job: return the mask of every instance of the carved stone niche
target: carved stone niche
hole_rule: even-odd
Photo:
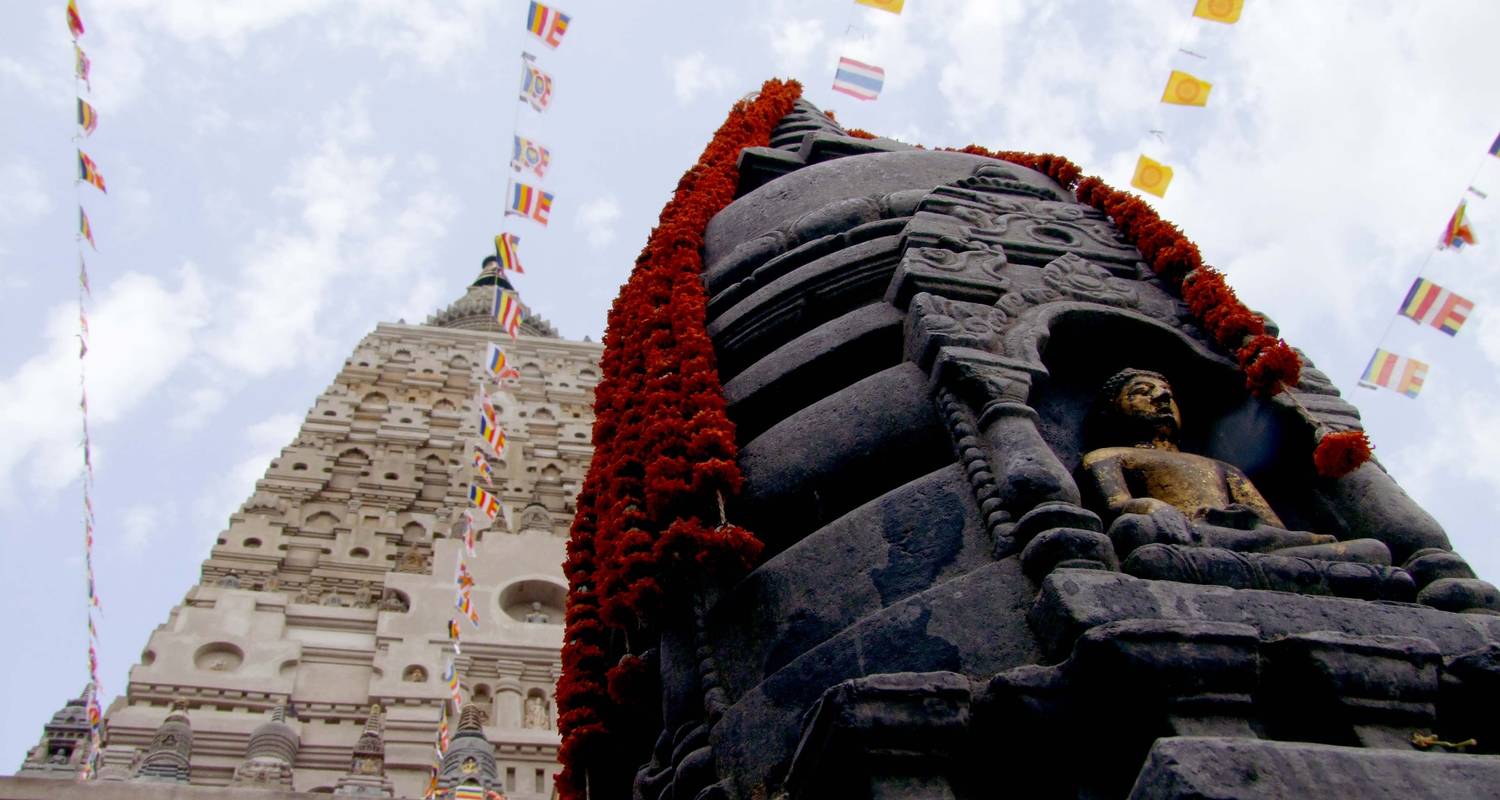
[[[999,349],[1008,357],[1034,365],[1027,404],[1034,412],[1036,430],[1048,453],[1074,479],[1083,506],[1103,518],[1101,531],[1110,535],[1117,559],[1132,573],[1131,550],[1150,541],[1125,540],[1102,498],[1092,494],[1082,466],[1083,458],[1096,444],[1088,415],[1104,383],[1126,368],[1149,370],[1166,376],[1181,413],[1180,449],[1239,469],[1266,500],[1287,531],[1331,535],[1339,541],[1374,540],[1345,546],[1348,560],[1387,566],[1385,570],[1365,570],[1352,589],[1336,575],[1317,592],[1411,601],[1416,586],[1388,569],[1426,546],[1447,551],[1447,537],[1434,520],[1412,502],[1378,466],[1372,464],[1341,480],[1320,479],[1313,470],[1310,455],[1315,439],[1313,425],[1287,396],[1264,400],[1250,396],[1243,386],[1243,375],[1231,361],[1211,350],[1195,331],[1134,310],[1066,299],[1020,312],[1004,333]],[[1044,541],[1051,553],[1032,552],[1027,570],[1035,579],[1076,552],[1049,539]],[[1224,569],[1282,574],[1289,565],[1252,556],[1250,565],[1216,561]],[[1047,527],[1017,525],[1018,547],[1024,547]],[[1203,545],[1190,531],[1165,543]],[[1245,588],[1287,588],[1273,577]],[[1321,558],[1319,554],[1284,549],[1279,555]],[[1336,397],[1319,397],[1325,406],[1336,403],[1347,409]],[[1155,553],[1154,569],[1171,561]]]

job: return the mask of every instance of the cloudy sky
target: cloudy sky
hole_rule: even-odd
[[[734,100],[771,76],[795,76],[845,123],[927,146],[982,146],[1060,152],[1121,187],[1141,151],[1177,169],[1161,209],[1362,408],[1381,460],[1440,521],[1483,577],[1500,580],[1500,547],[1490,537],[1500,498],[1500,377],[1500,163],[1484,153],[1500,128],[1496,3],[1250,0],[1238,26],[1192,20],[1192,0],[910,0],[900,17],[833,0],[698,2],[568,0],[573,26],[557,52],[523,34],[523,0],[81,0],[100,126],[85,144],[109,183],[108,197],[83,187],[100,252],[88,256],[94,286],[89,385],[96,460],[103,683],[115,695],[153,628],[191,584],[216,535],[356,342],[380,320],[417,321],[462,293],[500,224],[522,48],[532,50],[558,83],[549,113],[520,112],[520,129],[554,150],[547,186],[558,195],[549,228],[513,222],[529,272],[517,281],[526,301],[570,337],[600,337],[605,311],[670,190]],[[14,770],[51,712],[86,683],[79,471],[75,292],[74,81],[62,0],[0,2],[0,404],[0,585],[7,587],[0,721],[0,771]],[[1355,388],[1355,381],[1459,198],[1471,183],[1495,198],[1472,206],[1478,247],[1431,258],[1426,274],[1476,300],[1478,312],[1456,339],[1397,320],[1386,346],[1433,364],[1420,399]],[[879,101],[865,104],[828,90],[838,54],[885,67],[888,81]],[[1186,69],[1215,84],[1205,110],[1157,104],[1169,69]]]

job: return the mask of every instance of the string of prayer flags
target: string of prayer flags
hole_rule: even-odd
[[[522,314],[522,307],[517,293],[512,290],[502,288],[497,285],[492,306],[492,314],[497,321],[502,330],[509,334],[513,340],[517,337]]]
[[[553,81],[550,75],[536,66],[533,54],[522,52],[522,81],[519,99],[527,101],[537,112],[545,112],[550,104],[552,95]]]
[[[77,120],[78,124],[86,136],[92,134],[97,127],[98,119],[98,115],[95,109],[88,103],[81,98],[77,98]]]
[[[1413,283],[1398,312],[1402,316],[1406,317],[1419,324],[1427,324],[1451,336],[1456,335],[1474,308],[1473,302],[1424,278],[1418,277]]]
[[[1229,25],[1237,22],[1242,12],[1244,0],[1197,0],[1192,16]]]
[[[78,153],[79,179],[92,185],[107,194],[105,182],[93,160],[80,149]]]
[[[500,505],[497,498],[479,486],[471,484],[469,492],[470,500],[491,522],[499,515]]]
[[[855,0],[856,4],[877,9],[899,15],[903,9],[905,0]]]
[[[1466,200],[1461,200],[1458,206],[1448,222],[1439,245],[1439,249],[1461,249],[1465,244],[1473,245],[1477,242],[1466,218]]]
[[[832,89],[862,100],[869,101],[877,99],[883,87],[885,72],[882,68],[840,56]]]
[[[496,258],[502,271],[510,271],[520,274],[525,273],[518,256],[519,236],[506,232],[495,237]]]
[[[1135,171],[1130,183],[1134,187],[1158,197],[1164,197],[1173,176],[1173,169],[1142,154],[1139,158]]]
[[[553,194],[521,182],[513,181],[509,183],[510,202],[504,214],[527,217],[545,226],[547,226],[554,198]]]
[[[1377,348],[1359,382],[1360,385],[1369,388],[1381,387],[1391,389],[1411,398],[1417,397],[1422,387],[1429,368],[1428,364],[1413,358],[1405,357]]]
[[[527,30],[552,48],[558,48],[572,18],[556,9],[532,0],[529,7],[527,21]]]
[[[518,172],[529,169],[539,178],[545,177],[545,172],[550,162],[550,151],[544,146],[532,139],[518,135],[514,135],[513,155],[511,162],[512,169]]]
[[[1179,70],[1171,70],[1161,101],[1169,104],[1205,107],[1213,84]]]

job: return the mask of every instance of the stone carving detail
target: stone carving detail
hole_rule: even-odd
[[[549,712],[549,704],[545,697],[539,694],[531,694],[526,698],[522,728],[539,729],[547,730],[551,728],[551,718]]]
[[[541,602],[533,601],[530,605],[530,609],[525,618],[525,622],[531,624],[546,624],[550,622],[550,617],[542,609]]]

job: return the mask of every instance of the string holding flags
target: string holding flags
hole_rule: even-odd
[[[75,237],[78,250],[78,274],[79,406],[81,421],[83,539],[86,604],[88,686],[85,692],[89,735],[80,763],[79,780],[88,780],[95,775],[102,741],[102,686],[99,679],[98,636],[97,616],[103,609],[96,586],[93,556],[96,520],[92,497],[94,477],[94,461],[88,414],[86,359],[89,351],[90,335],[88,308],[91,292],[83,245],[86,241],[92,251],[98,252],[91,222],[83,206],[80,184],[85,182],[107,194],[105,182],[94,160],[77,148],[78,177],[74,183],[78,212],[78,231]],[[94,106],[82,98],[83,91],[90,90],[89,81],[90,61],[77,42],[86,30],[76,0],[69,0],[66,6],[66,21],[75,55],[75,78],[77,139],[91,136],[97,128],[99,118]]]

